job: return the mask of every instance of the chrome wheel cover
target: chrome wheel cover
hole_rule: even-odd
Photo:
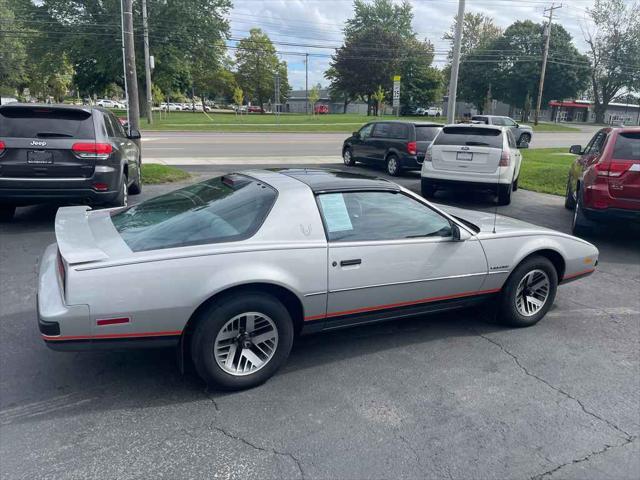
[[[343,153],[343,160],[345,165],[350,165],[351,163],[351,151],[348,149],[346,149]]]
[[[394,157],[390,157],[387,163],[388,174],[395,175],[396,172],[398,167],[396,158]]]
[[[126,178],[123,182],[123,206],[128,206],[128,190]]]
[[[276,326],[272,319],[263,313],[255,312],[246,312],[235,316],[224,325],[217,334],[214,344],[214,356],[217,364],[224,371],[234,376],[243,376],[252,374],[263,368],[273,357],[277,349],[279,336]]]
[[[550,281],[547,273],[540,269],[536,269],[529,272],[522,278],[517,287],[515,296],[516,308],[521,315],[528,317],[535,315],[542,309],[548,300],[550,289]]]

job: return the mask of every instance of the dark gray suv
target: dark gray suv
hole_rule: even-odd
[[[128,136],[119,121],[110,111],[100,108],[59,105],[13,104],[0,106],[0,219],[7,221],[12,218],[16,207],[41,203],[79,203],[91,205],[118,206],[126,205],[129,193],[136,194],[141,192],[141,157],[140,150],[134,141],[140,138],[140,133],[134,130]]]
[[[385,166],[388,174],[396,177],[404,170],[420,170],[426,150],[441,129],[442,124],[419,122],[385,121],[377,121],[365,125],[358,131],[344,141],[342,150],[344,165],[351,166],[358,162],[376,165]]]

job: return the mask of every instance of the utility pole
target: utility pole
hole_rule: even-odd
[[[128,113],[128,122],[129,134],[134,129],[139,131],[139,101],[137,80],[134,43],[132,7],[132,0],[121,0],[124,49],[125,75],[125,84],[127,91]]]
[[[152,108],[152,93],[151,70],[149,46],[148,24],[147,5],[146,0],[142,0],[143,35],[144,39],[145,74],[146,84],[147,121],[149,125],[153,123]]]
[[[541,71],[538,94],[534,116],[534,125],[538,125],[538,121],[540,112],[543,93],[544,81],[550,41],[551,26],[553,17],[554,10],[562,8],[562,4],[556,6],[552,3],[551,7],[544,10],[545,15],[548,11],[550,16],[544,18],[548,18],[548,22],[545,26],[544,34],[545,38],[545,43],[543,55]]]
[[[305,100],[306,98],[305,105],[305,113],[308,114],[309,107],[308,88],[308,53],[305,53]]]
[[[465,0],[459,0],[458,13],[456,23],[456,27],[454,48],[449,89],[447,116],[447,123],[454,123],[455,119],[455,112],[457,97],[457,89],[459,66],[460,60],[461,42],[463,29],[465,5]]]

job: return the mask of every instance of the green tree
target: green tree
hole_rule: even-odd
[[[320,86],[319,84],[317,85],[312,87],[308,94],[308,99],[311,107],[311,111],[312,115],[315,115],[315,106],[318,101],[320,98]]]
[[[383,107],[384,101],[386,97],[385,91],[382,86],[378,86],[378,88],[372,95],[372,99],[377,103],[375,104],[376,110],[376,115],[381,116],[383,113]]]
[[[261,107],[269,98],[273,98],[275,77],[276,72],[280,73],[281,93],[281,103],[289,91],[286,63],[279,61],[274,47],[269,37],[258,28],[252,28],[248,37],[241,40],[238,44],[236,54],[236,82],[243,90],[245,94],[252,102],[257,102]]]
[[[636,2],[626,6],[623,0],[595,0],[594,6],[588,12],[592,25],[585,30],[585,40],[589,48],[591,92],[593,97],[595,114],[597,123],[604,123],[605,112],[610,102],[626,89],[640,91],[640,5]]]
[[[538,90],[544,41],[543,36],[544,26],[530,21],[518,21],[507,28],[502,36],[493,43],[493,48],[499,52],[497,57],[473,57],[483,60],[497,58],[496,64],[489,61],[487,69],[496,80],[492,85],[492,91],[495,97],[507,103],[523,110],[523,121],[527,120],[531,106],[531,99],[536,99]],[[559,24],[553,24],[550,33],[549,59],[546,71],[543,98],[543,105],[550,100],[574,97],[588,85],[588,59],[577,50],[569,33]]]
[[[22,31],[26,33],[19,21],[16,14],[16,7],[15,2],[8,0],[0,0],[0,92],[4,92],[11,95],[15,93],[23,83],[25,79],[26,48],[25,43],[26,36],[22,36],[17,32]]]
[[[464,16],[463,25],[463,33],[461,43],[461,57],[472,51],[486,46],[501,35],[502,31],[499,27],[495,25],[493,18],[481,13],[466,12]],[[455,32],[457,24],[457,16],[451,25],[450,30],[443,35],[443,39],[448,41],[453,42],[455,38]],[[453,44],[448,54],[450,60],[452,58],[453,50]]]
[[[401,80],[401,90],[400,103],[406,108],[414,108],[420,106],[428,106],[438,99],[442,93],[443,79],[442,72],[431,65],[434,54],[433,45],[427,41],[420,41],[414,38],[406,40],[400,68]]]

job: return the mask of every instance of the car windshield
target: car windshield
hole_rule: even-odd
[[[469,127],[463,126],[459,127],[445,127],[435,140],[433,145],[450,145],[483,146],[494,148],[502,148],[503,142],[501,130],[490,128]]]
[[[141,203],[112,215],[113,224],[132,251],[141,251],[213,243],[243,240],[253,235],[262,224],[273,204],[277,195],[274,189],[252,178],[241,175],[233,174],[215,178],[186,187]]]
[[[618,135],[614,149],[613,156],[614,159],[625,160],[640,160],[640,132],[625,132]]]
[[[95,139],[95,132],[91,113],[78,109],[61,109],[41,107],[8,107],[0,110],[0,137],[29,138],[70,138]]]

